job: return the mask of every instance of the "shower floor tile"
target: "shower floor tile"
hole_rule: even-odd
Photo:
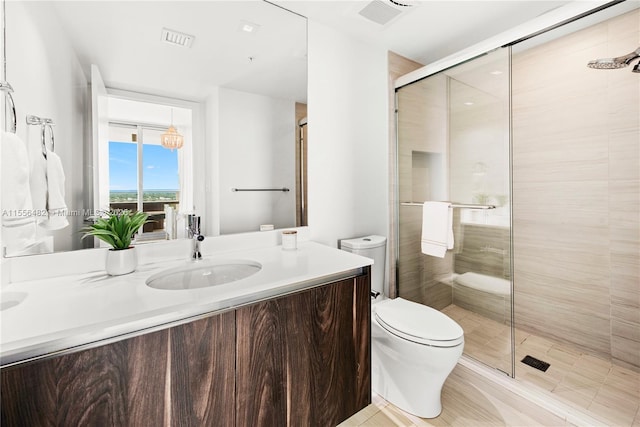
[[[614,365],[609,361],[583,352],[566,343],[560,343],[516,329],[515,334],[516,368],[515,376],[517,380],[533,385],[566,403],[575,406],[612,426],[640,426],[640,372]],[[510,353],[504,351],[506,343],[510,343],[511,337],[509,329],[499,323],[456,306],[451,305],[441,310],[459,323],[465,331],[465,354],[490,366],[509,372],[511,360]],[[543,372],[520,362],[527,354],[551,364],[547,371]],[[492,336],[491,340],[486,339],[488,335]]]

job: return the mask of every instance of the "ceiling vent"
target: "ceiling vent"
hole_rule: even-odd
[[[401,11],[380,0],[373,0],[359,12],[360,15],[369,20],[381,25],[385,25],[401,14]]]
[[[189,48],[191,47],[195,36],[194,36],[165,28],[162,29],[161,40],[164,42],[173,45]]]
[[[414,5],[414,0],[374,0],[369,3],[361,10],[359,12],[360,15],[367,19],[380,25],[386,25],[412,6]]]

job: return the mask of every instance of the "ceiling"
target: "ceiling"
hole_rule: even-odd
[[[87,76],[91,64],[97,64],[107,87],[199,101],[205,98],[212,88],[220,86],[280,98],[306,102],[306,19],[283,9],[262,1],[112,1],[98,0],[94,1],[54,1],[36,2],[38,7],[53,7],[52,16],[57,16],[60,26],[67,34]],[[166,44],[160,40],[163,27],[195,36],[191,48]],[[257,30],[252,34],[240,30],[243,23],[258,24]]]
[[[271,0],[277,7],[259,0],[209,1],[174,0],[170,1],[47,1],[63,28],[69,35],[87,76],[90,64],[97,64],[108,87],[137,91],[200,101],[213,87],[220,86],[304,102],[306,98],[306,20],[298,14],[367,42],[395,52],[425,65],[522,23],[569,2],[539,0],[517,1],[434,1],[402,0],[415,6],[399,8],[386,0],[375,0],[380,6],[398,9],[398,16],[384,25],[370,21],[358,13],[372,0],[345,1],[315,0]],[[160,43],[160,34],[163,27],[194,35],[195,41],[190,49]],[[238,29],[244,20],[260,25],[257,34],[249,35]]]
[[[437,1],[404,0],[401,2],[413,4],[413,7],[397,7],[389,0],[374,0],[389,8],[401,10],[400,14],[384,26],[363,17],[359,13],[371,0],[346,1],[324,0],[276,0],[277,4],[311,19],[365,41],[395,52],[422,64],[428,64],[516,26],[570,2],[539,0],[485,1],[477,0],[463,1],[451,0]]]

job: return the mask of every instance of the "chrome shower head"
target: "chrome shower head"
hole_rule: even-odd
[[[592,60],[588,62],[587,67],[594,69],[617,69],[626,67],[630,65],[622,61],[617,61],[616,58],[601,58],[603,59]]]
[[[588,62],[587,67],[595,69],[616,69],[623,68],[627,66],[635,59],[640,57],[640,47],[633,52],[627,55],[619,57],[613,58],[606,58],[593,60]]]

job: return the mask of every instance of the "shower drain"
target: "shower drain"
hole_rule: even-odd
[[[523,363],[541,371],[546,372],[546,371],[550,366],[550,364],[548,363],[533,357],[529,355],[527,355],[520,361]]]

